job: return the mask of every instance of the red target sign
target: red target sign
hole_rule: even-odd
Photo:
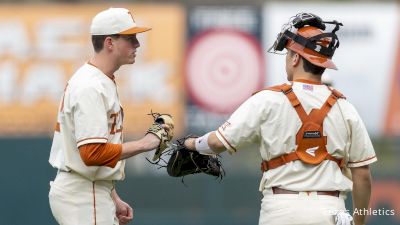
[[[263,54],[258,41],[252,36],[246,33],[234,30],[209,30],[197,36],[192,42],[188,50],[186,65],[186,83],[191,97],[196,104],[209,111],[221,113],[231,113],[254,92],[260,89],[264,84],[264,77]]]

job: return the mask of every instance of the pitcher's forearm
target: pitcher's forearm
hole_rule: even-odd
[[[138,154],[156,149],[159,145],[160,141],[155,135],[151,134],[147,134],[146,136],[141,139],[140,140],[127,142],[122,144],[122,148],[121,159],[125,159],[134,156]]]
[[[119,197],[115,189],[115,187],[111,192],[111,196],[114,202],[119,199]]]

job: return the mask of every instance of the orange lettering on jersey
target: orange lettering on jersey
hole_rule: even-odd
[[[117,120],[119,113],[112,113],[110,116],[110,118],[113,118],[113,122],[111,128],[110,134],[114,134],[120,132],[122,132],[123,128],[121,125],[120,128],[116,128],[117,122]]]

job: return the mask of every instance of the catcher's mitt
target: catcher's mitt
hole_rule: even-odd
[[[222,178],[225,174],[220,161],[219,160],[217,155],[203,155],[195,151],[188,150],[184,145],[185,140],[192,136],[189,136],[178,140],[172,144],[168,151],[172,152],[167,164],[167,171],[170,176],[177,177],[182,177],[190,174],[203,173],[214,176]]]
[[[172,119],[172,116],[168,114],[164,114],[156,113],[151,112],[149,115],[153,116],[155,122],[151,125],[146,134],[151,133],[155,135],[160,139],[160,143],[158,147],[157,148],[152,160],[154,161],[158,159],[162,153],[168,146],[173,137],[174,133],[174,123]],[[169,129],[166,129],[162,126],[163,124],[168,125]]]

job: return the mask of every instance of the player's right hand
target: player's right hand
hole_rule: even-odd
[[[160,142],[153,157],[153,161],[157,160],[160,156],[163,151],[167,148],[174,135],[174,122],[171,115],[166,114],[152,113],[149,115],[152,115],[154,119],[154,122],[150,127],[147,132],[147,134],[149,133],[153,134],[159,138]]]

